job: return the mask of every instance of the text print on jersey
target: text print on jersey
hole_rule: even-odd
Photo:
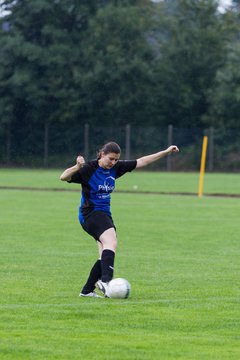
[[[115,187],[115,178],[111,176],[109,178],[108,176],[104,182],[105,183],[101,185],[101,183],[98,187],[98,190],[101,191],[106,192],[113,191]]]

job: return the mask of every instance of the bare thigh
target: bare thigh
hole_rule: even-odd
[[[117,244],[117,239],[116,232],[114,228],[109,228],[101,234],[101,235],[98,242],[97,241],[100,257],[101,255],[103,250],[108,249],[113,251],[116,252]]]

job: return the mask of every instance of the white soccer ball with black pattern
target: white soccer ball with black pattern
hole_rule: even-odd
[[[121,278],[117,278],[112,280],[111,280],[108,285],[108,287],[109,297],[112,298],[125,299],[129,297],[131,289],[131,286],[129,282],[125,279]]]

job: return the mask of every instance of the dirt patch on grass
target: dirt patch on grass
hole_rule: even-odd
[[[0,186],[1,191],[2,190],[12,190],[33,191],[40,191],[71,192],[79,192],[82,190],[78,189],[73,189],[51,188],[42,188],[32,187],[10,186]],[[190,196],[198,196],[198,194],[197,193],[187,192],[165,192],[149,191],[127,190],[115,190],[116,193],[120,193],[139,194],[146,194],[153,195],[151,194],[160,195],[171,195]],[[236,198],[240,198],[240,194],[215,193],[206,193],[202,196],[215,197]]]

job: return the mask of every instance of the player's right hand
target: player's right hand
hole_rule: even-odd
[[[76,163],[79,168],[79,169],[85,164],[85,160],[83,156],[79,155],[76,160]]]

